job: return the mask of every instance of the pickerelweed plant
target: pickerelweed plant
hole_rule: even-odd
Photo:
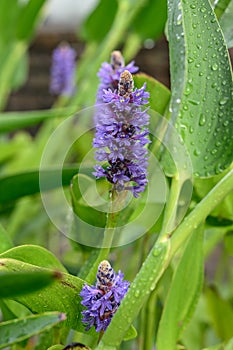
[[[82,25],[82,35],[87,44],[77,64],[76,53],[68,44],[55,51],[51,88],[58,97],[53,108],[46,110],[15,112],[2,112],[0,116],[0,221],[0,349],[22,350],[27,349],[69,350],[74,349],[109,350],[176,350],[233,350],[233,276],[232,272],[233,238],[233,101],[232,68],[227,49],[233,47],[233,2],[228,0],[160,0],[156,1],[134,0],[100,1]],[[13,1],[1,0],[0,6],[0,108],[6,106],[8,94],[26,82],[27,52],[40,12],[46,0]],[[148,48],[164,32],[165,24],[169,48],[170,90],[154,78],[141,72],[132,59],[139,65],[140,59],[135,55],[143,45]],[[26,128],[35,125],[39,126],[34,137]],[[146,56],[150,62],[154,53],[145,49]],[[156,57],[153,66],[160,67]],[[116,48],[122,48],[124,56]],[[141,71],[147,68],[140,64]]]

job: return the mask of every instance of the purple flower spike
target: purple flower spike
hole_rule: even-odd
[[[89,330],[93,325],[97,332],[105,331],[108,326],[109,325],[114,314],[117,310],[128,289],[130,283],[122,278],[124,278],[124,274],[120,271],[116,274],[108,261],[105,260],[100,263],[96,277],[97,281],[95,286],[89,286],[85,284],[80,294],[82,298],[81,304],[87,308],[82,313],[83,316],[82,321],[86,326],[86,330]]]
[[[148,138],[149,131],[146,127],[149,122],[149,117],[147,113],[148,108],[141,108],[148,103],[149,93],[145,91],[146,85],[145,83],[141,89],[134,89],[134,85],[131,73],[126,70],[121,73],[117,92],[110,89],[104,90],[102,99],[106,104],[97,106],[97,111],[95,115],[96,133],[95,137],[93,141],[93,146],[97,149],[95,158],[100,162],[107,162],[106,166],[96,165],[94,175],[98,178],[105,177],[111,183],[116,191],[130,190],[136,198],[140,193],[144,191],[147,181],[148,152],[145,146],[150,142]]]
[[[75,75],[75,62],[76,54],[75,50],[65,43],[60,44],[53,52],[52,59],[51,73],[50,92],[54,94],[68,96],[72,96],[75,90],[74,73]]]
[[[120,51],[113,51],[111,55],[111,63],[104,62],[101,67],[99,73],[98,71],[98,76],[100,79],[100,84],[98,88],[96,103],[102,103],[103,101],[103,90],[107,90],[109,89],[113,92],[118,89],[118,85],[120,78],[121,73],[126,70],[133,74],[134,73],[138,71],[138,67],[134,65],[134,61],[130,62],[129,64],[125,66],[124,64],[124,60]]]

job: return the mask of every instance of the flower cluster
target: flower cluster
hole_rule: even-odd
[[[100,263],[96,277],[97,279],[95,286],[88,286],[86,283],[79,295],[84,299],[81,302],[87,309],[82,312],[83,317],[82,321],[86,326],[86,330],[89,330],[93,325],[97,332],[105,331],[109,324],[114,314],[117,310],[121,302],[127,291],[129,286],[129,281],[123,280],[124,274],[120,271],[116,274],[108,261],[105,260]]]
[[[52,59],[51,74],[50,89],[51,93],[56,94],[60,94],[66,96],[70,96],[74,93],[75,89],[74,75],[75,73],[75,61],[76,55],[75,50],[65,43],[61,43],[53,52]]]
[[[120,79],[120,76],[123,71],[127,70],[131,73],[134,73],[138,71],[138,67],[134,65],[134,61],[130,62],[129,64],[125,66],[124,63],[124,59],[120,51],[113,51],[111,55],[111,61],[110,63],[104,62],[101,67],[98,73],[98,76],[100,80],[100,83],[98,89],[96,103],[102,103],[103,101],[103,90],[105,90],[109,89],[114,92],[118,88],[118,84]]]
[[[134,84],[132,76],[128,70],[124,70],[120,75],[118,86],[118,91],[113,91],[110,89],[104,90],[102,94],[102,99],[107,105],[97,106],[97,111],[95,117],[96,134],[92,145],[97,149],[96,154],[96,161],[109,163],[106,167],[100,165],[96,165],[94,175],[98,178],[105,177],[114,187],[116,191],[130,190],[136,198],[140,192],[144,191],[147,181],[148,152],[145,147],[149,142],[148,135],[149,131],[145,127],[149,122],[149,117],[146,108],[142,108],[143,105],[148,103],[149,93],[145,91],[146,83],[139,89],[134,89]]]

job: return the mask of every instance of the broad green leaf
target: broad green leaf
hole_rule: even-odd
[[[127,331],[124,337],[125,342],[126,341],[131,339],[135,339],[133,338],[137,337],[137,332],[135,328],[134,328],[132,324],[129,329]]]
[[[31,37],[33,33],[33,31],[38,20],[38,17],[42,8],[46,1],[47,0],[39,0],[35,1],[33,0],[29,0],[23,7],[21,11],[20,11],[18,23],[16,30],[16,36],[18,40],[26,40],[28,41]]]
[[[74,175],[78,173],[78,165],[76,166],[66,166],[62,169],[54,168],[41,170],[30,171],[23,173],[0,177],[0,206],[4,205],[8,202],[14,201],[24,196],[32,195],[38,193],[54,189],[60,187],[61,185],[66,186],[70,185],[71,180]],[[86,169],[87,173],[91,173],[92,169]],[[42,177],[42,183],[39,182]]]
[[[72,201],[74,213],[78,215],[78,217],[92,225],[101,227],[105,227],[106,221],[106,214],[104,211],[96,209],[92,206],[95,205],[98,209],[98,201],[100,200],[99,206],[101,209],[101,200],[98,193],[96,191],[96,181],[85,175],[80,174],[73,176],[71,187],[71,191]],[[81,190],[80,187],[80,182],[81,184]],[[87,204],[92,203],[89,205]]]
[[[0,94],[1,98],[0,103],[0,108],[2,109],[6,100],[7,96],[9,93],[12,87],[12,81],[14,85],[14,76],[16,67],[18,67],[19,63],[23,58],[26,52],[27,47],[25,42],[10,42],[8,47],[4,48],[4,55],[1,59],[0,73],[1,77],[0,84]]]
[[[110,3],[108,0],[100,0],[97,6],[94,10],[89,16],[84,23],[81,29],[81,34],[83,38],[87,41],[93,41],[100,42],[104,39],[108,32],[110,30],[116,14],[118,5],[116,0],[112,0]]]
[[[4,228],[1,224],[0,222],[0,253],[4,252],[13,247],[13,244],[10,237]]]
[[[20,10],[19,5],[19,1],[17,0],[12,0],[11,2],[11,6],[9,6],[9,1],[7,0],[1,0],[0,3],[0,47],[4,45],[4,46],[11,42],[15,37],[15,23],[17,23]]]
[[[232,22],[233,14],[233,1],[231,0],[226,10],[222,15],[219,22],[225,38],[227,45],[228,48],[231,48],[233,45],[233,26]]]
[[[175,271],[165,303],[161,319],[160,320],[157,336],[156,347],[160,350],[174,350],[181,333],[190,319],[194,311],[202,288],[204,260],[203,257],[203,227],[200,227],[193,232]]]
[[[229,255],[233,256],[233,227],[232,230],[224,236],[224,244],[225,248]]]
[[[233,224],[233,192],[231,192],[225,197],[223,201],[219,203],[211,214],[212,220],[208,217],[208,222],[210,225],[219,226],[228,226]],[[209,179],[195,179],[194,186],[195,192],[198,196],[200,200],[201,199],[204,198],[207,194],[224,176],[227,172],[223,172],[223,174],[220,174]],[[217,218],[214,220],[212,219]]]
[[[10,112],[0,113],[0,133],[13,131],[18,129],[27,127],[39,124],[40,122],[54,118],[68,117],[76,112],[76,107],[66,107],[68,108],[53,109],[37,111],[19,112]]]
[[[132,28],[135,33],[143,40],[148,38],[157,39],[162,35],[166,21],[167,17],[167,0],[149,0],[144,5],[139,13],[134,20],[132,24]],[[155,21],[155,14],[159,14],[157,15]]]
[[[232,327],[233,317],[233,308],[230,302],[221,298],[221,297],[216,290],[210,288],[206,288],[205,294],[208,310],[209,315],[214,329],[219,338],[225,341],[230,340],[233,336],[233,331]]]
[[[81,312],[82,308],[80,304],[81,298],[79,294],[85,282],[77,277],[62,272],[62,279],[55,282],[49,286],[42,289],[37,293],[29,294],[25,296],[17,296],[12,299],[27,307],[32,313],[40,313],[50,311],[56,311],[63,312],[67,315],[66,326],[77,330],[83,332],[84,328],[81,322]],[[13,259],[5,258],[0,258],[0,267],[6,271],[24,272],[51,271],[50,270]]]
[[[230,4],[231,0],[216,0],[218,1],[212,0],[213,3],[212,4],[213,7],[216,15],[218,19],[221,18],[221,17],[228,8],[229,4]]]
[[[21,60],[19,60],[18,64],[15,68],[15,73],[14,73],[11,86],[13,90],[15,90],[19,88],[26,82],[28,74],[28,55],[26,54],[22,56]]]
[[[4,262],[1,262],[0,271],[0,298],[10,298],[21,295],[25,295],[41,289],[49,285],[57,279],[61,278],[61,274],[57,272],[46,271],[30,272],[13,272],[4,271]]]
[[[233,337],[226,345],[224,349],[225,350],[232,350],[233,348]]]
[[[46,268],[59,270],[61,272],[67,272],[63,265],[60,262],[50,251],[40,246],[32,245],[27,244],[29,245],[24,245],[15,247],[6,251],[1,254],[0,253],[0,258],[7,258],[14,259],[19,261]]]
[[[233,137],[232,139],[233,128],[232,115],[233,111],[232,88],[232,77],[229,56],[221,30],[208,0],[188,0],[179,2],[179,0],[169,0],[169,17],[168,26],[171,70],[172,96],[170,108],[172,114],[171,119],[176,126],[183,139],[191,158],[194,172],[196,176],[208,177],[222,172],[232,161]]]
[[[143,73],[139,73],[141,74],[135,74],[133,77],[135,85],[137,88],[141,88],[146,81],[146,84],[147,90],[150,94],[149,102],[151,108],[160,114],[163,115],[167,109],[170,98],[170,91],[161,83],[152,77],[149,76]]]
[[[51,312],[49,313],[45,313],[34,316],[29,316],[25,318],[8,321],[0,324],[0,349],[6,348],[11,345],[22,341],[32,336],[40,333],[53,327],[59,323],[65,320],[65,314],[60,313],[56,312]]]
[[[47,350],[64,350],[64,345],[56,344],[58,345],[54,345],[48,348]]]

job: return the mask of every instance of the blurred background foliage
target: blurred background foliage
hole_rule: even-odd
[[[81,326],[75,315],[80,311],[78,293],[72,292],[64,301],[62,309],[56,310],[57,304],[53,304],[53,298],[63,293],[61,282],[52,283],[60,277],[49,274],[45,267],[55,268],[66,274],[66,282],[75,283],[78,289],[83,282],[70,276],[67,271],[82,278],[96,256],[96,250],[76,243],[64,237],[50,221],[41,201],[39,181],[41,158],[49,138],[60,122],[84,108],[94,105],[98,82],[97,73],[103,61],[108,61],[112,50],[120,48],[127,62],[135,58],[142,72],[147,66],[147,60],[157,66],[164,67],[154,57],[154,48],[167,47],[164,30],[167,36],[167,0],[101,0],[94,3],[87,14],[72,32],[57,34],[55,41],[53,32],[43,31],[43,22],[46,29],[46,13],[49,0],[10,0],[0,0],[0,206],[0,253],[5,265],[1,269],[0,281],[4,284],[5,273],[22,270],[21,263],[36,266],[41,274],[35,277],[35,290],[39,290],[47,283],[52,289],[41,291],[41,300],[48,300],[48,307],[42,307],[33,297],[19,296],[25,292],[25,287],[19,291],[15,302],[1,299],[2,321],[8,321],[25,316],[25,335],[20,334],[21,320],[15,326],[15,343],[19,344],[13,349],[24,349],[29,337],[36,337],[37,347],[33,341],[32,349],[47,349],[53,337],[53,328],[65,318],[56,312],[45,315],[31,316],[31,311],[38,313],[54,311],[67,312],[71,327],[76,329],[74,338],[80,339]],[[191,319],[183,333],[179,334],[179,349],[186,348],[190,350],[211,349],[232,349],[233,297],[233,197],[231,192],[208,217],[203,228],[204,240],[203,256],[197,262],[205,261],[204,287],[197,290],[191,306],[187,306],[186,322]],[[51,53],[60,39],[70,41],[77,50],[77,63],[76,76],[77,92],[70,98],[62,96],[47,98],[48,90],[43,95],[48,104],[41,103],[35,111],[31,109],[30,94],[23,99],[25,105],[20,112],[10,102],[24,87],[30,77],[30,55],[37,42],[37,62],[40,62],[40,33]],[[187,255],[181,253],[175,257],[160,282],[156,292],[151,295],[135,324],[140,333],[137,345],[133,339],[122,345],[122,349],[151,349],[159,324],[162,308],[168,295],[170,304],[179,297],[170,292],[172,284],[180,284],[175,274],[176,268],[183,269],[179,262],[180,257],[186,261]],[[111,257],[115,270],[121,267],[129,281],[133,279],[162,227],[163,212],[148,234],[128,246],[111,250]],[[88,222],[93,222],[93,213],[90,208],[79,201],[79,194],[74,186],[70,197],[69,186],[72,178],[77,172],[80,162],[91,147],[93,132],[86,132],[78,142],[73,145],[63,164],[62,181],[68,198]],[[160,79],[159,70],[154,78],[162,81],[166,86],[149,77],[136,77],[135,84],[140,87],[143,79],[147,80],[150,92],[155,91],[156,98],[150,101],[155,111],[163,115],[168,111],[170,92],[169,75]],[[232,28],[233,0],[211,0],[212,4],[228,48],[233,47]],[[54,180],[60,172],[55,163],[72,132],[72,127],[60,133],[55,149],[51,149],[50,160],[52,165],[42,171],[47,186],[44,192],[61,186]],[[216,172],[211,178],[195,179],[190,210],[194,208],[223,176]],[[73,311],[67,300],[68,297],[77,299]],[[91,120],[80,120],[80,133]],[[32,275],[17,277],[22,281],[30,282]],[[0,348],[6,347],[4,332],[2,333]],[[92,340],[82,333],[83,339],[91,346]],[[14,280],[6,288],[14,290]],[[100,191],[105,191],[106,185],[100,183]],[[92,170],[87,165],[86,174],[91,175]],[[152,320],[148,311],[157,316]],[[157,57],[167,58],[167,52]],[[232,118],[228,129],[232,132]],[[97,217],[101,227],[103,218]],[[179,56],[179,47],[175,53]],[[188,271],[193,274],[190,265]]]

